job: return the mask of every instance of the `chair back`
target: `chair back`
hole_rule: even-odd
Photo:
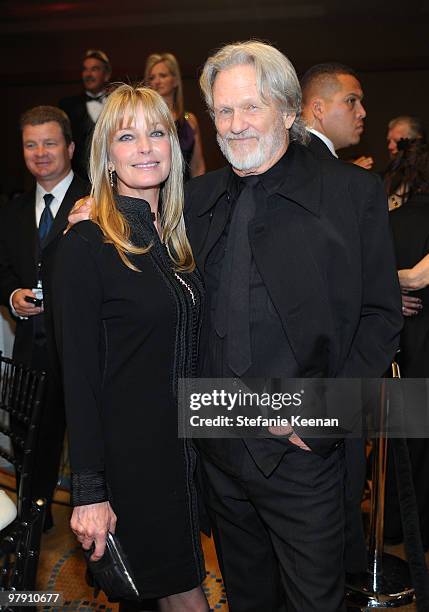
[[[4,530],[0,544],[0,590],[35,590],[41,538],[46,508],[46,500],[35,500],[31,498],[32,481],[35,472],[34,453],[39,429],[46,376],[44,372],[36,372],[3,356],[0,351],[0,457],[14,467],[19,484],[17,492],[17,516]]]
[[[42,372],[36,372],[3,356],[0,351],[0,434],[0,457],[12,465],[19,476],[19,488],[17,492],[17,504],[19,517],[27,509],[31,507],[31,479],[34,472],[34,453],[40,421],[46,374]]]

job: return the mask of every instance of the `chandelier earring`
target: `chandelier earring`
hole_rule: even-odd
[[[115,171],[111,168],[108,168],[110,184],[112,188],[113,189],[115,185],[114,175]]]

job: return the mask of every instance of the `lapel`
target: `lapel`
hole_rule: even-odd
[[[63,232],[67,225],[68,221],[67,222],[68,215],[75,202],[82,197],[82,186],[79,184],[80,182],[75,175],[64,197],[60,207],[56,215],[51,228],[43,243],[42,247],[43,251],[57,236]]]
[[[193,246],[195,258],[199,269],[203,272],[204,271],[206,259],[210,251],[219,239],[225,227],[228,218],[229,200],[224,196],[226,192],[230,170],[227,166],[222,171],[211,192],[204,205],[198,213],[200,220],[206,222],[206,231],[199,232],[195,237]]]
[[[302,147],[294,145],[293,156],[288,157],[289,164],[283,181],[269,197],[267,209],[263,216],[256,217],[249,225],[249,239],[256,264],[282,322],[303,375],[327,375],[328,363],[328,352],[323,338],[333,333],[326,283],[318,263],[319,255],[315,246],[315,232],[324,231],[320,215],[320,206],[322,194],[322,178],[319,162]]]
[[[324,159],[331,159],[336,158],[331,152],[327,145],[316,135],[310,132],[310,141],[307,147],[318,157]]]
[[[86,103],[87,99],[84,93],[75,99],[76,101],[74,107],[74,111],[76,119],[80,122],[90,125],[94,125],[88,113]]]
[[[23,195],[21,202],[21,207],[18,214],[19,217],[18,222],[20,242],[19,248],[22,256],[25,261],[25,269],[34,271],[31,273],[34,274],[36,262],[38,261],[39,245],[35,214],[35,198],[36,190],[34,186],[32,190]]]
[[[85,94],[82,95],[81,108],[81,112],[82,118],[85,122],[85,126],[86,130],[92,130],[95,126],[95,124],[88,113],[86,102],[87,102],[87,99]]]

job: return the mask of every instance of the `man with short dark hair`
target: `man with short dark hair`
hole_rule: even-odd
[[[315,65],[308,70],[301,79],[301,83],[303,98],[303,118],[311,135],[310,148],[320,155],[337,157],[336,151],[359,143],[364,127],[364,120],[367,115],[362,103],[363,97],[363,91],[356,72],[351,68],[343,64],[333,62]],[[354,163],[369,170],[374,163],[371,157],[362,156],[354,161]]]
[[[420,139],[426,142],[426,133],[421,120],[417,117],[413,116],[404,115],[391,119],[388,124],[387,145],[390,159],[394,159],[398,153],[398,142],[403,139],[411,139],[409,140]]]
[[[106,99],[106,87],[111,75],[111,65],[108,57],[102,50],[88,50],[84,53],[82,68],[82,79],[85,92],[79,95],[65,98],[60,101],[59,105],[67,114],[71,123],[76,148],[73,160],[73,169],[83,178],[88,179],[88,166],[90,143],[93,131]]]
[[[45,527],[49,528],[52,524],[50,505],[56,484],[63,441],[65,420],[58,362],[53,337],[53,326],[50,313],[51,273],[57,245],[67,224],[67,216],[75,201],[89,193],[89,185],[72,173],[71,164],[74,148],[70,123],[66,114],[59,108],[48,106],[40,106],[31,109],[23,114],[20,121],[24,157],[27,168],[37,181],[33,190],[11,201],[0,210],[0,303],[9,307],[17,322],[13,356],[15,360],[37,370],[46,370],[48,375],[46,396],[44,403],[39,437],[35,454],[35,478],[32,491],[33,498],[46,498],[49,504]]]

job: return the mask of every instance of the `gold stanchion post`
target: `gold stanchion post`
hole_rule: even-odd
[[[386,435],[389,413],[389,390],[388,379],[384,378],[381,382],[378,421],[378,427],[379,435],[373,440],[372,483],[372,488],[370,512],[370,524],[368,549],[368,572],[351,577],[347,584],[346,602],[349,609],[366,611],[376,608],[401,607],[409,604],[413,601],[414,593],[412,586],[407,562],[393,555],[384,553],[384,506],[388,439]],[[392,366],[392,378],[400,378],[399,366],[394,362]]]

